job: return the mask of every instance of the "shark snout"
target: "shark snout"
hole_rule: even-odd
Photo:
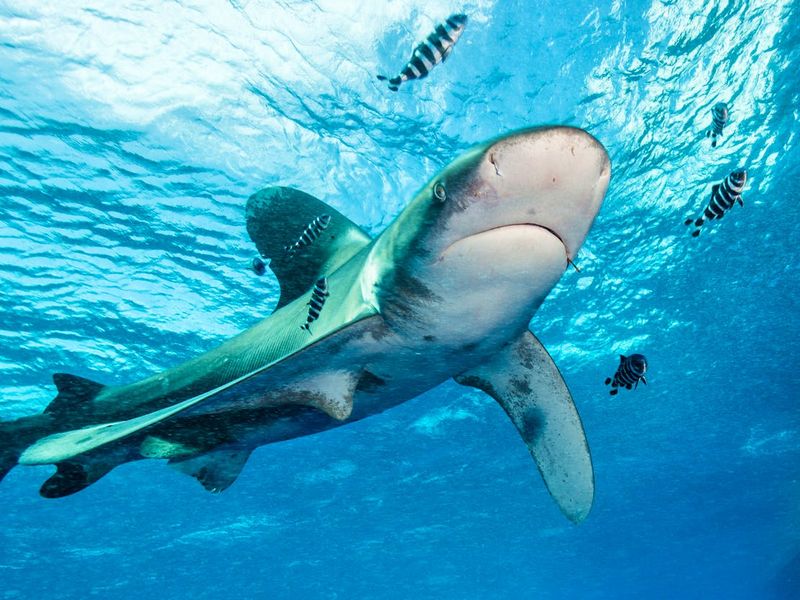
[[[518,132],[496,142],[486,151],[484,172],[488,173],[497,196],[499,213],[504,213],[504,219],[538,226],[550,231],[564,244],[568,261],[575,258],[599,210],[610,179],[611,167],[607,151],[595,138],[583,130],[571,127],[548,127]]]

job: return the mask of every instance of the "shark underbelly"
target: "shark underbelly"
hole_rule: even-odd
[[[360,334],[355,334],[349,342],[327,356],[328,360],[324,362],[313,356],[274,369],[262,376],[234,387],[219,398],[181,416],[168,429],[180,432],[179,439],[196,439],[214,423],[226,422],[228,430],[225,446],[249,448],[314,434],[351,423],[381,413],[418,396],[446,381],[455,373],[464,372],[494,354],[504,341],[489,335],[483,343],[469,342],[440,344],[430,335],[411,340],[395,334],[375,335],[376,325],[365,323]],[[359,380],[352,397],[353,410],[346,419],[338,420],[313,407],[299,405],[295,400],[308,394],[309,380],[332,381],[336,386],[336,374],[357,373]],[[173,439],[171,432],[157,428],[148,434]],[[319,365],[317,372],[310,372],[305,366],[310,363]],[[205,452],[216,443],[212,438],[208,446],[198,449]]]

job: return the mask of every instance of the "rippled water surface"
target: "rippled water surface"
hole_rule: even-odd
[[[606,145],[614,165],[607,200],[579,257],[530,324],[564,372],[583,418],[594,460],[597,494],[592,514],[580,527],[569,524],[555,507],[511,424],[493,400],[450,383],[380,416],[323,434],[259,449],[231,490],[215,496],[154,460],[125,465],[80,494],[54,502],[36,494],[48,467],[14,469],[0,485],[0,598],[366,598],[800,597],[800,250],[800,85],[800,6],[788,0],[740,1],[452,2],[442,0],[375,2],[365,0],[156,2],[3,2],[0,9],[0,417],[38,413],[55,394],[49,374],[63,370],[111,384],[130,382],[199,354],[271,313],[278,285],[247,270],[253,251],[244,227],[244,205],[248,195],[267,185],[291,185],[323,198],[373,234],[379,233],[437,170],[472,144],[515,128],[547,122],[583,126]],[[436,22],[459,10],[471,19],[452,56],[427,78],[390,93],[374,74],[396,71]],[[710,187],[739,166],[749,171],[744,205],[695,240],[682,223],[707,201]],[[603,383],[622,355],[636,350],[649,356],[649,385],[611,399]],[[714,102],[729,101],[732,118],[716,150],[704,136]]]

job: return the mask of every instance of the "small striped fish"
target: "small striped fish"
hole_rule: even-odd
[[[724,127],[728,121],[729,116],[729,112],[727,104],[723,102],[716,103],[711,111],[712,115],[712,125],[706,130],[706,137],[712,137],[712,142],[711,143],[712,147],[716,147],[717,143],[717,138],[722,136]]]
[[[700,227],[704,224],[705,220],[721,219],[726,211],[731,209],[737,201],[742,207],[744,205],[741,195],[747,179],[747,172],[743,169],[733,172],[724,179],[721,184],[715,184],[712,188],[711,198],[708,205],[701,216],[694,220],[690,218],[685,221],[685,225],[689,225],[694,224],[697,229],[691,233],[694,238],[700,235]]]
[[[291,258],[303,247],[311,245],[317,240],[319,236],[329,225],[331,221],[331,215],[323,214],[312,220],[306,227],[295,243],[285,247],[286,258]]]
[[[382,74],[376,77],[382,81],[388,81],[388,86],[391,91],[398,91],[400,85],[404,82],[415,79],[423,79],[438,64],[444,62],[451,52],[453,47],[461,35],[467,22],[467,17],[463,14],[454,14],[447,18],[444,23],[439,24],[431,34],[413,50],[411,58],[399,75],[390,79]]]
[[[605,380],[606,385],[611,384],[612,388],[609,394],[616,395],[621,387],[630,390],[638,387],[638,382],[642,381],[646,386],[647,382],[645,376],[647,369],[647,362],[645,356],[640,354],[633,354],[629,356],[620,355],[620,364],[614,376]]]
[[[328,286],[326,277],[322,277],[317,280],[312,291],[311,300],[306,304],[309,306],[307,318],[307,322],[299,327],[305,329],[311,334],[310,324],[318,319],[329,294]]]

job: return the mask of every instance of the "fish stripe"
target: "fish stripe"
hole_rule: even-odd
[[[426,67],[424,61],[418,56],[414,56],[411,60],[409,64],[415,69],[419,72],[418,78],[423,78],[428,75],[428,70]]]
[[[432,49],[426,43],[422,43],[418,48],[421,53],[430,65],[429,70],[438,62],[437,57]]]
[[[435,29],[435,31],[441,39],[446,40],[451,43],[456,42],[450,36],[448,32],[443,25],[439,24]]]
[[[434,32],[427,37],[428,42],[432,47],[438,54],[439,58],[437,61],[438,63],[445,51],[445,46],[441,42],[440,38]]]

